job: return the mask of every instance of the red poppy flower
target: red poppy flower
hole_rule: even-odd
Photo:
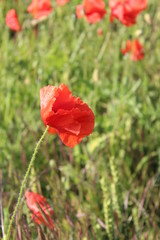
[[[10,9],[12,10],[9,10],[6,16],[6,25],[12,30],[16,32],[21,30],[21,26],[18,20],[18,18],[15,10],[14,9]]]
[[[85,16],[86,20],[90,23],[95,23],[99,21],[104,17],[106,13],[105,6],[105,2],[102,0],[84,0],[82,5],[78,5],[76,8],[76,12],[77,18],[81,18]]]
[[[27,191],[26,190],[25,195],[27,201],[27,205],[30,210],[31,210],[32,214],[32,219],[35,223],[39,224],[43,223],[48,227],[51,229],[55,228],[54,227],[54,223],[52,218],[54,213],[53,211],[47,202],[47,201],[44,196],[41,195],[37,193]]]
[[[31,12],[33,16],[35,19],[38,19],[42,17],[48,16],[53,10],[52,6],[51,5],[51,1],[49,0],[32,0],[32,2],[27,9],[27,10],[30,14]]]
[[[130,26],[136,23],[136,18],[138,14],[147,8],[147,0],[109,0],[109,5],[111,9],[111,15],[110,19],[112,22],[115,18],[119,19],[120,22],[127,26]]]
[[[76,8],[76,15],[78,19],[79,17],[79,19],[84,17],[84,9],[83,5],[77,5]]]
[[[40,92],[41,114],[42,121],[44,122],[45,126],[49,125],[49,133],[57,133],[62,141],[65,145],[72,148],[77,144],[80,143],[83,138],[91,134],[93,130],[94,126],[94,115],[92,111],[87,104],[83,102],[80,98],[76,98],[75,96],[71,96],[73,95],[65,84],[61,84],[58,88],[54,86],[47,86],[41,89]]]
[[[140,40],[134,39],[136,40],[127,40],[126,47],[125,49],[121,49],[121,53],[124,55],[128,53],[130,54],[130,58],[132,61],[136,61],[141,60],[144,58],[144,51],[143,47],[139,41]]]
[[[102,28],[98,28],[97,30],[97,34],[100,36],[104,35],[103,34],[103,32]]]
[[[63,6],[71,0],[56,0],[56,4],[59,6]]]

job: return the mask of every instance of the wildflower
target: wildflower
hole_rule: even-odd
[[[100,36],[104,35],[103,34],[103,32],[102,28],[98,28],[97,30],[97,34]]]
[[[44,122],[45,126],[49,125],[49,132],[53,134],[57,133],[62,141],[65,145],[72,148],[77,144],[80,143],[83,138],[91,134],[93,130],[94,126],[94,115],[92,111],[87,104],[83,102],[80,98],[76,98],[75,96],[71,96],[73,95],[65,84],[61,84],[58,88],[54,86],[47,86],[41,89],[40,92],[41,114],[42,121]]]
[[[83,18],[84,18],[84,9],[83,5],[77,5],[76,8],[76,15],[78,19]]]
[[[143,47],[139,41],[140,40],[136,39],[134,40],[127,40],[126,47],[125,49],[121,49],[121,53],[124,55],[126,55],[128,52],[130,56],[130,58],[133,62],[134,61],[142,60],[144,57],[144,51]]]
[[[32,2],[27,9],[28,12],[32,14],[35,19],[40,19],[40,18],[48,16],[53,10],[52,6],[51,5],[51,1],[49,0],[32,0]]]
[[[31,210],[32,214],[32,219],[35,223],[40,224],[44,223],[46,226],[52,230],[54,228],[53,215],[54,214],[53,211],[47,202],[47,201],[44,196],[41,195],[37,193],[27,191],[26,190],[25,195],[27,201],[27,205],[30,210]]]
[[[18,19],[15,9],[10,9],[12,10],[9,10],[6,16],[6,25],[12,30],[16,32],[20,31],[21,30],[21,26],[18,20]]]
[[[105,2],[102,0],[84,0],[82,5],[77,5],[76,10],[76,14],[77,18],[81,18],[85,17],[88,22],[90,23],[94,23],[98,22],[103,19],[106,13],[105,6]]]
[[[147,0],[109,0],[109,6],[111,9],[111,15],[110,20],[112,21],[116,18],[123,24],[129,27],[130,26],[136,23],[136,19],[137,15],[147,8]]]
[[[63,6],[69,2],[71,0],[56,0],[57,7],[58,6]]]

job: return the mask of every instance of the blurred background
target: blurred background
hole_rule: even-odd
[[[49,84],[59,86],[60,83],[65,83],[76,97],[78,96],[91,107],[95,115],[95,126],[93,134],[86,138],[74,148],[70,149],[64,146],[57,135],[47,135],[41,146],[33,168],[26,188],[43,195],[53,209],[55,226],[54,237],[49,229],[42,225],[38,226],[32,220],[24,197],[17,214],[12,231],[12,239],[62,239],[66,240],[83,239],[105,240],[110,239],[141,239],[156,240],[160,239],[160,146],[160,30],[160,3],[155,0],[149,0],[147,9],[138,16],[136,24],[128,28],[116,20],[110,24],[110,10],[108,6],[108,1],[105,1],[107,12],[103,20],[95,24],[90,24],[84,19],[77,19],[75,14],[77,5],[82,1],[72,0],[63,7],[58,6],[52,1],[54,11],[44,20],[35,23],[32,16],[27,12],[27,8],[31,1],[0,1],[0,162],[0,194],[1,222],[0,237],[6,232],[10,217],[14,209],[17,199],[20,186],[33,152],[36,143],[42,134],[45,128],[40,116],[40,88]],[[139,39],[144,48],[144,58],[140,61],[131,61],[128,55],[123,56],[120,49],[125,47],[127,39]],[[15,9],[22,27],[22,31],[15,33],[6,26],[5,19],[7,13],[11,8]],[[102,34],[96,34],[100,27]]]

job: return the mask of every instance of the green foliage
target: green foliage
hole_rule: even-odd
[[[105,218],[106,228],[107,233],[109,238],[109,240],[113,240],[114,238],[114,227],[113,214],[112,197],[109,184],[107,180],[104,178],[102,178],[101,181],[101,186],[103,194],[103,209]]]
[[[160,45],[159,37],[160,15],[160,5],[157,0],[149,1],[148,9],[138,17],[137,24],[130,28],[123,27],[117,20],[113,24],[109,24],[109,10],[104,20],[94,25],[90,25],[82,19],[76,20],[74,15],[76,6],[80,1],[72,1],[61,8],[56,8],[52,14],[38,25],[38,36],[35,35],[34,27],[30,23],[33,18],[26,13],[28,1],[0,1],[0,137],[0,194],[0,206],[3,210],[3,217],[0,221],[3,220],[5,234],[8,224],[8,219],[13,212],[22,180],[36,144],[45,129],[40,117],[39,89],[47,84],[58,85],[63,82],[68,86],[75,96],[78,96],[92,108],[95,114],[95,128],[93,134],[86,138],[77,146],[73,149],[69,149],[63,145],[57,136],[47,135],[40,148],[29,183],[26,187],[33,189],[44,195],[54,210],[55,231],[54,233],[55,239],[103,239],[148,239],[159,239],[160,235],[159,201],[160,195],[160,93],[160,57],[159,53]],[[27,239],[28,234],[33,240],[40,236],[47,239],[53,239],[52,233],[45,227],[34,224],[26,207],[25,197],[23,199],[12,232],[13,239]],[[129,36],[140,39],[144,46],[145,56],[141,62],[131,62],[127,56],[123,57],[120,52],[120,48],[124,45]],[[11,8],[16,8],[20,21],[23,25],[23,31],[17,34],[11,33],[5,24],[5,14]],[[97,30],[100,26],[104,33],[101,37],[97,35]],[[0,238],[4,235],[0,229]]]
[[[116,165],[115,160],[112,156],[109,161],[110,161],[110,165],[111,171],[113,177],[112,190],[112,195],[114,207],[117,212],[119,218],[121,219],[122,217],[122,209],[123,205],[122,194],[122,190],[120,181],[118,171]]]

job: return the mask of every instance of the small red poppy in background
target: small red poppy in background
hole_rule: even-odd
[[[92,111],[87,104],[83,102],[80,98],[73,96],[69,89],[65,84],[61,84],[58,88],[54,86],[47,86],[41,89],[40,92],[41,116],[43,122],[44,122],[45,126],[49,125],[49,132],[53,134],[58,134],[63,143],[67,146],[73,148],[76,144],[80,143],[83,138],[91,134],[93,130],[94,126],[94,115]]]
[[[105,6],[105,2],[102,0],[84,0],[82,5],[77,5],[76,10],[76,14],[77,18],[81,18],[85,17],[88,22],[90,23],[94,23],[98,22],[103,19],[106,13]]]
[[[30,210],[31,210],[32,214],[32,219],[35,223],[40,224],[44,223],[46,226],[52,230],[53,230],[54,226],[53,217],[54,212],[53,211],[47,202],[47,201],[44,196],[41,195],[37,193],[27,191],[26,190],[25,195],[27,201],[27,205]]]
[[[51,3],[51,1],[49,0],[32,0],[32,2],[27,9],[28,12],[32,14],[35,19],[39,19],[43,17],[47,17],[53,10]]]
[[[77,5],[76,8],[76,15],[78,19],[83,18],[84,18],[84,9],[83,5]]]
[[[17,32],[21,30],[21,26],[19,22],[18,17],[16,13],[15,9],[10,9],[12,10],[9,10],[6,16],[6,25],[13,31]]]
[[[121,52],[124,56],[125,55],[129,53],[130,58],[132,61],[136,61],[141,60],[144,58],[144,51],[143,47],[139,41],[140,40],[137,39],[133,40],[127,40],[126,47],[125,49],[121,49]]]
[[[103,32],[102,28],[98,28],[97,30],[97,34],[100,36],[104,35],[103,34]]]
[[[130,26],[136,23],[136,19],[137,15],[147,8],[147,0],[109,0],[109,6],[111,9],[111,15],[110,20],[112,21],[116,18],[123,24],[129,27]]]
[[[58,6],[63,6],[69,2],[71,0],[56,0],[57,7]]]

